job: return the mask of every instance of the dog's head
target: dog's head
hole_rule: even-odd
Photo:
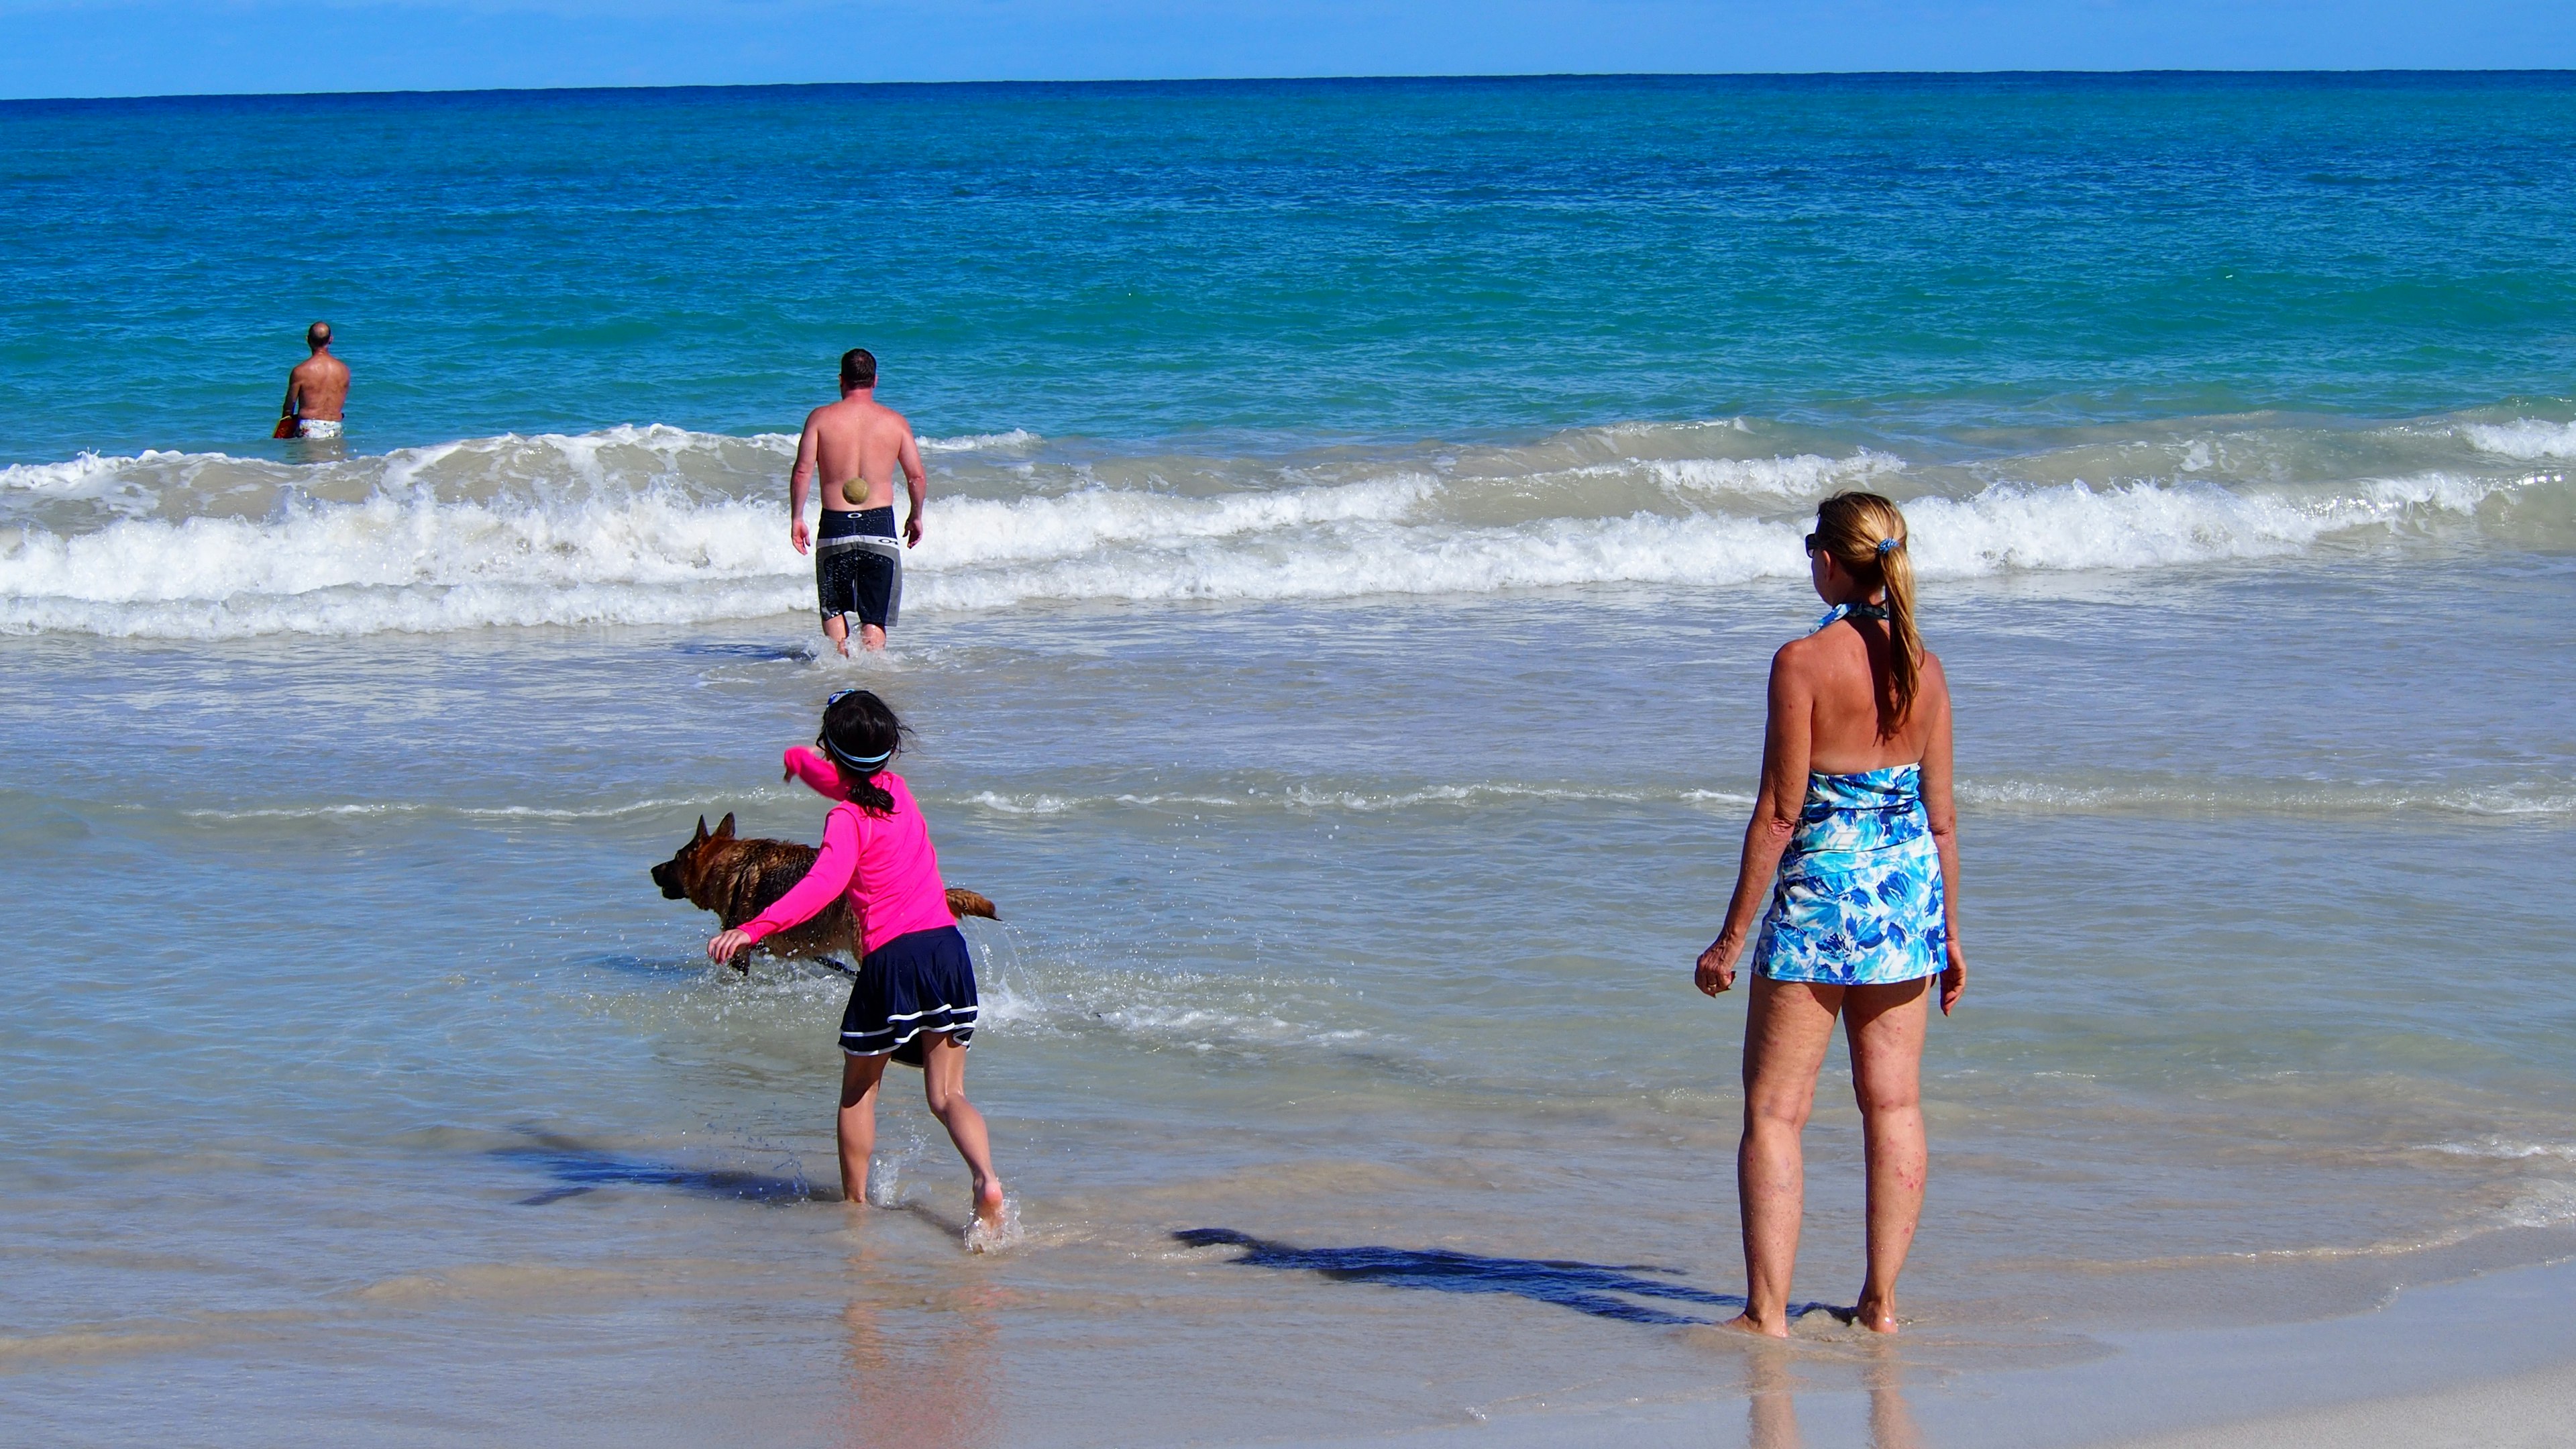
[[[651,878],[667,900],[695,899],[704,881],[707,862],[719,852],[710,848],[720,843],[733,841],[735,834],[735,816],[729,812],[712,833],[701,815],[692,840],[680,847],[671,859],[651,868]]]

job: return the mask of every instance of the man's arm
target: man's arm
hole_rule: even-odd
[[[298,415],[300,377],[297,371],[291,370],[281,410],[281,418],[290,418]]]
[[[923,511],[926,501],[926,473],[919,457],[915,436],[906,421],[903,427],[898,460],[906,479],[910,508],[906,529],[907,547],[916,547],[921,540]]]
[[[800,555],[808,551],[809,533],[803,512],[816,465],[817,431],[813,416],[809,414],[804,426],[790,477],[791,544]]]

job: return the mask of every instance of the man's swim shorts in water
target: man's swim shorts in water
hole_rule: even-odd
[[[897,621],[901,591],[901,545],[895,534],[894,510],[891,506],[864,510],[823,510],[814,550],[820,613],[825,616],[856,614],[862,623],[890,630]]]

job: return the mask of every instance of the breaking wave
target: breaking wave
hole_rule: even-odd
[[[1510,447],[1327,449],[1276,459],[1085,453],[1023,431],[924,442],[938,476],[923,545],[908,557],[907,604],[915,613],[997,609],[1044,601],[1297,600],[1609,585],[1719,586],[1804,572],[1797,539],[1817,496],[1864,485],[1900,496],[1913,523],[1918,567],[1930,578],[2164,567],[2298,554],[2363,530],[2395,537],[2480,519],[2499,495],[2546,495],[2551,516],[2567,511],[2564,474],[2498,471],[2492,461],[2576,454],[2576,426],[2532,421],[2440,428],[2450,455],[2426,456],[2425,429],[2394,429],[2385,476],[2285,475],[2279,437],[2259,448],[2184,436],[2128,447],[2130,475],[2066,476],[2099,445],[1971,464],[1921,462],[1738,421],[1575,430]],[[175,637],[449,631],[500,626],[683,623],[771,616],[810,607],[810,565],[788,547],[782,485],[794,440],[779,434],[739,439],[650,425],[575,436],[498,436],[305,466],[222,454],[156,452],[0,468],[0,630]],[[2240,478],[2211,465],[2230,448],[2264,458]]]

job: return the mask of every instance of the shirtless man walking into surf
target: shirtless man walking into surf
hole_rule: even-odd
[[[791,542],[800,555],[808,551],[809,533],[803,512],[810,484],[822,477],[820,535],[812,536],[822,628],[843,656],[850,656],[848,614],[859,615],[863,648],[880,651],[900,609],[902,547],[920,543],[927,480],[908,420],[873,400],[878,362],[866,349],[851,349],[840,361],[840,401],[813,410],[806,419],[790,480]],[[891,480],[898,465],[905,478],[910,506],[901,546],[897,545]]]
[[[350,385],[350,368],[330,352],[334,332],[328,322],[316,321],[309,326],[306,336],[310,357],[292,368],[275,437],[330,440],[342,438],[344,408]]]

